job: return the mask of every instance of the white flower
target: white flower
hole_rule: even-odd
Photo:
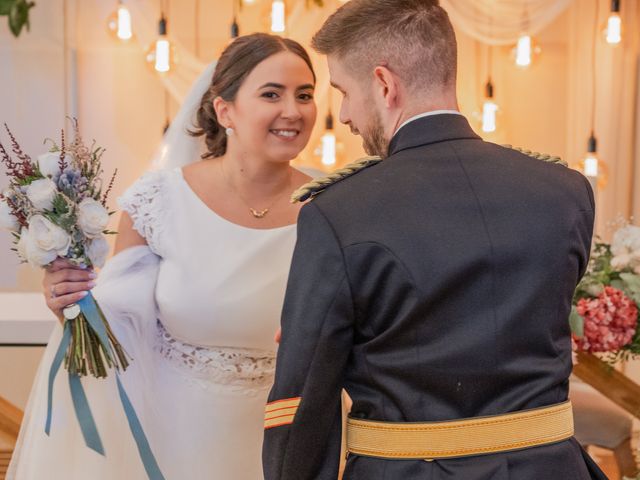
[[[42,215],[35,215],[29,218],[29,235],[32,240],[28,243],[33,243],[39,249],[49,252],[53,252],[57,256],[65,256],[67,253],[71,244],[71,238],[67,232]]]
[[[60,152],[49,152],[38,156],[38,167],[43,176],[49,177],[55,179],[59,176],[61,172],[60,167]],[[64,159],[67,165],[71,165],[71,158],[67,155],[65,155]]]
[[[28,229],[23,227],[20,234],[20,238],[17,244],[17,251],[21,259],[29,262],[33,266],[42,267],[49,264],[57,257],[57,253],[54,251],[47,251],[39,248],[33,239]]]
[[[27,239],[26,246],[26,257],[28,261],[32,266],[43,267],[49,264],[55,260],[58,256],[55,251],[49,251],[38,248],[36,243],[30,234]]]
[[[615,232],[611,246],[613,256],[611,263],[614,268],[620,269],[628,267],[634,269],[640,266],[640,227],[630,225],[626,225]]]
[[[58,192],[56,184],[50,178],[44,178],[33,181],[27,188],[26,195],[36,209],[41,210],[51,210],[53,206],[53,201]]]
[[[78,210],[77,217],[78,225],[87,237],[92,238],[98,237],[106,229],[109,219],[108,211],[104,208],[100,202],[90,198],[85,198],[78,206]]]
[[[0,202],[0,227],[12,231],[17,231],[20,226],[16,218],[12,213],[12,211],[6,200],[2,199]]]
[[[93,239],[88,242],[85,247],[85,252],[94,267],[101,268],[104,266],[107,257],[109,253],[110,248],[108,243],[104,235],[100,235],[99,237]]]

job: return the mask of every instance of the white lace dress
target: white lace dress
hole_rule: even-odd
[[[294,225],[265,230],[242,227],[219,217],[200,200],[184,180],[180,169],[147,173],[126,192],[119,204],[134,219],[134,226],[146,239],[149,247],[133,247],[113,257],[101,273],[94,294],[134,362],[121,378],[139,415],[153,452],[166,479],[214,479],[253,480],[262,478],[261,457],[264,407],[275,369],[275,341],[296,234]],[[55,383],[51,437],[44,435],[46,408],[46,377],[62,331],[56,328],[42,361],[27,408],[24,422],[7,479],[147,479],[121,409],[113,379],[83,381],[106,452],[104,458],[85,447],[71,407],[66,372],[61,371]]]

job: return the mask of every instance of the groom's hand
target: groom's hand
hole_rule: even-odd
[[[279,328],[276,333],[274,339],[276,343],[280,344],[281,340],[281,334],[282,336],[281,328]]]

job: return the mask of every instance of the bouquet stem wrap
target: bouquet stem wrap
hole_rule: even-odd
[[[107,376],[105,365],[115,366],[116,380],[120,399],[132,434],[148,477],[152,480],[165,480],[161,472],[134,408],[119,378],[120,367],[124,370],[128,365],[124,351],[115,338],[94,297],[90,293],[78,302],[79,312],[77,318],[65,320],[62,339],[51,366],[48,382],[47,418],[45,428],[46,435],[50,435],[53,404],[53,387],[55,378],[64,361],[68,372],[69,382],[74,408],[85,443],[88,447],[102,455],[106,455],[80,378],[88,373],[98,378]]]

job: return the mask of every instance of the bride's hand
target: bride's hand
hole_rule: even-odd
[[[62,324],[64,321],[62,310],[68,305],[74,303],[86,296],[89,290],[95,286],[95,279],[97,276],[93,270],[89,269],[84,269],[71,263],[64,259],[58,258],[50,265],[45,270],[43,282],[43,291],[48,308],[56,315]]]
[[[281,328],[279,328],[276,333],[274,338],[275,340],[275,342],[279,344],[281,341]]]

